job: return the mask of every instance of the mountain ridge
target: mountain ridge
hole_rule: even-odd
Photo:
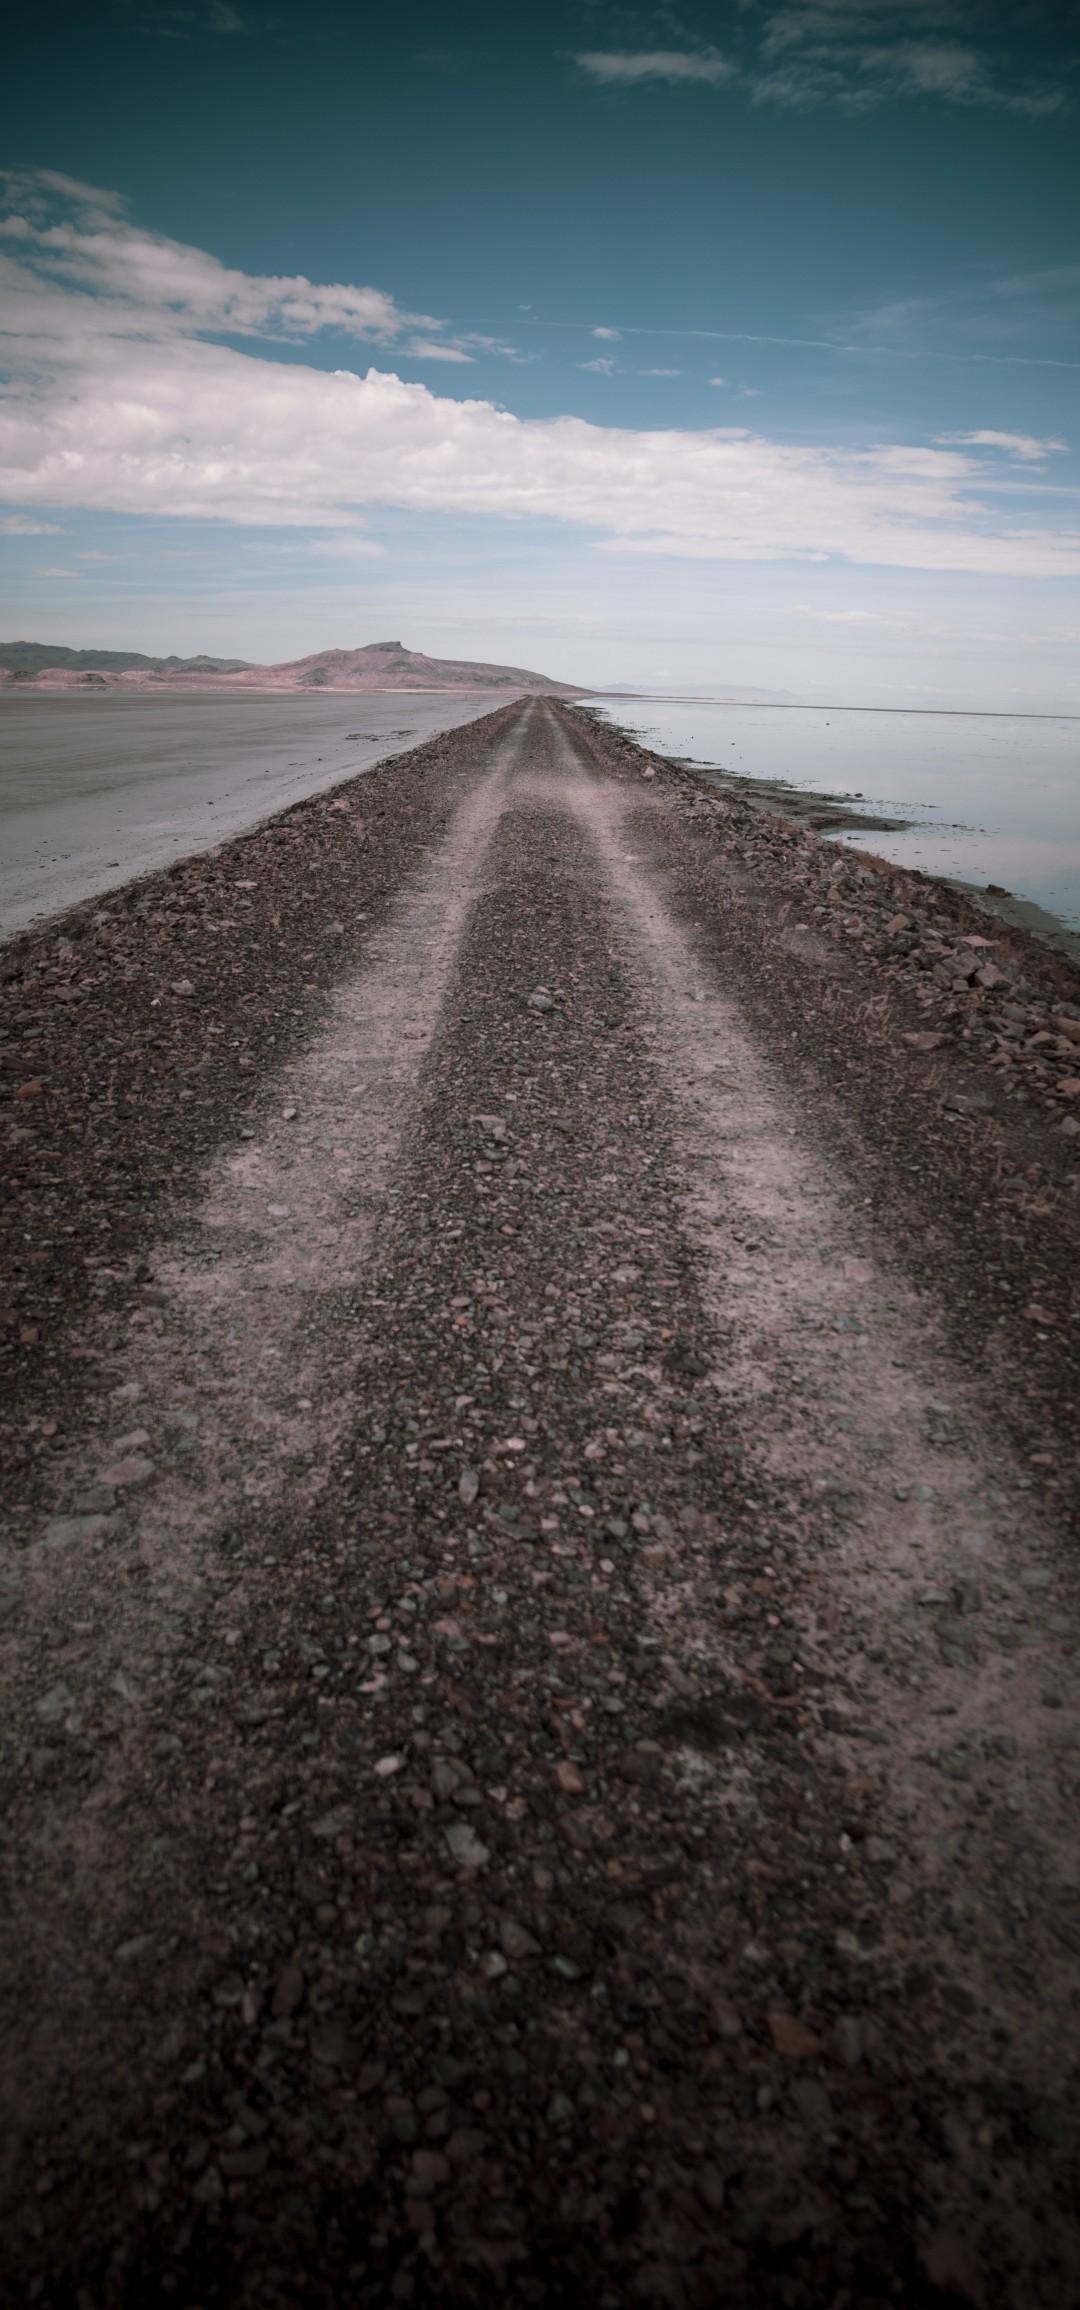
[[[0,687],[49,691],[196,691],[214,694],[256,690],[289,693],[322,690],[353,692],[381,689],[515,690],[541,695],[588,696],[590,691],[526,669],[483,661],[463,661],[431,657],[394,640],[345,649],[327,649],[293,660],[264,666],[237,659],[149,657],[134,652],[78,651],[57,645],[26,642],[0,643]]]

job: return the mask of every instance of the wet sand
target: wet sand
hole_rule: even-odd
[[[302,797],[400,752],[441,730],[453,729],[504,702],[478,693],[401,691],[319,696],[83,696],[0,693],[0,938],[26,924],[226,839]]]

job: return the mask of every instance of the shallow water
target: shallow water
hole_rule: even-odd
[[[855,796],[870,811],[903,816],[913,822],[900,832],[846,830],[837,838],[923,871],[983,886],[994,883],[1080,929],[1080,720],[1047,717],[943,714],[690,702],[612,696],[596,701],[606,714],[656,752],[847,799]]]
[[[4,936],[41,917],[234,835],[297,800],[505,703],[507,694],[386,691],[297,696],[0,695],[0,931]]]

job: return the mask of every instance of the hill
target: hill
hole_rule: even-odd
[[[493,663],[439,659],[409,649],[398,640],[349,649],[327,650],[281,664],[259,665],[237,660],[153,658],[123,652],[81,651],[25,642],[0,644],[0,686],[62,691],[83,689],[131,691],[190,690],[224,693],[239,690],[286,692],[396,690],[499,690],[561,696],[584,696],[590,694],[576,686],[525,669]]]
[[[53,644],[14,641],[0,644],[0,669],[31,676],[52,668],[80,672],[170,671],[185,674],[201,672],[231,672],[245,669],[249,662],[236,658],[215,658],[203,655],[190,658],[149,656],[134,652],[93,649],[75,649]]]

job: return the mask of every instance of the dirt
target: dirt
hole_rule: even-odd
[[[13,1097],[14,1405],[0,1615],[10,1741],[0,2154],[8,2299],[71,2310],[244,2305],[765,2305],[767,2310],[1056,2310],[1080,2297],[1076,2131],[1075,1307],[1078,1160],[1066,1066],[1080,1012],[1069,966],[1015,932],[989,946],[964,900],[769,819],[558,706],[511,706],[204,857],[18,940],[6,958]]]

